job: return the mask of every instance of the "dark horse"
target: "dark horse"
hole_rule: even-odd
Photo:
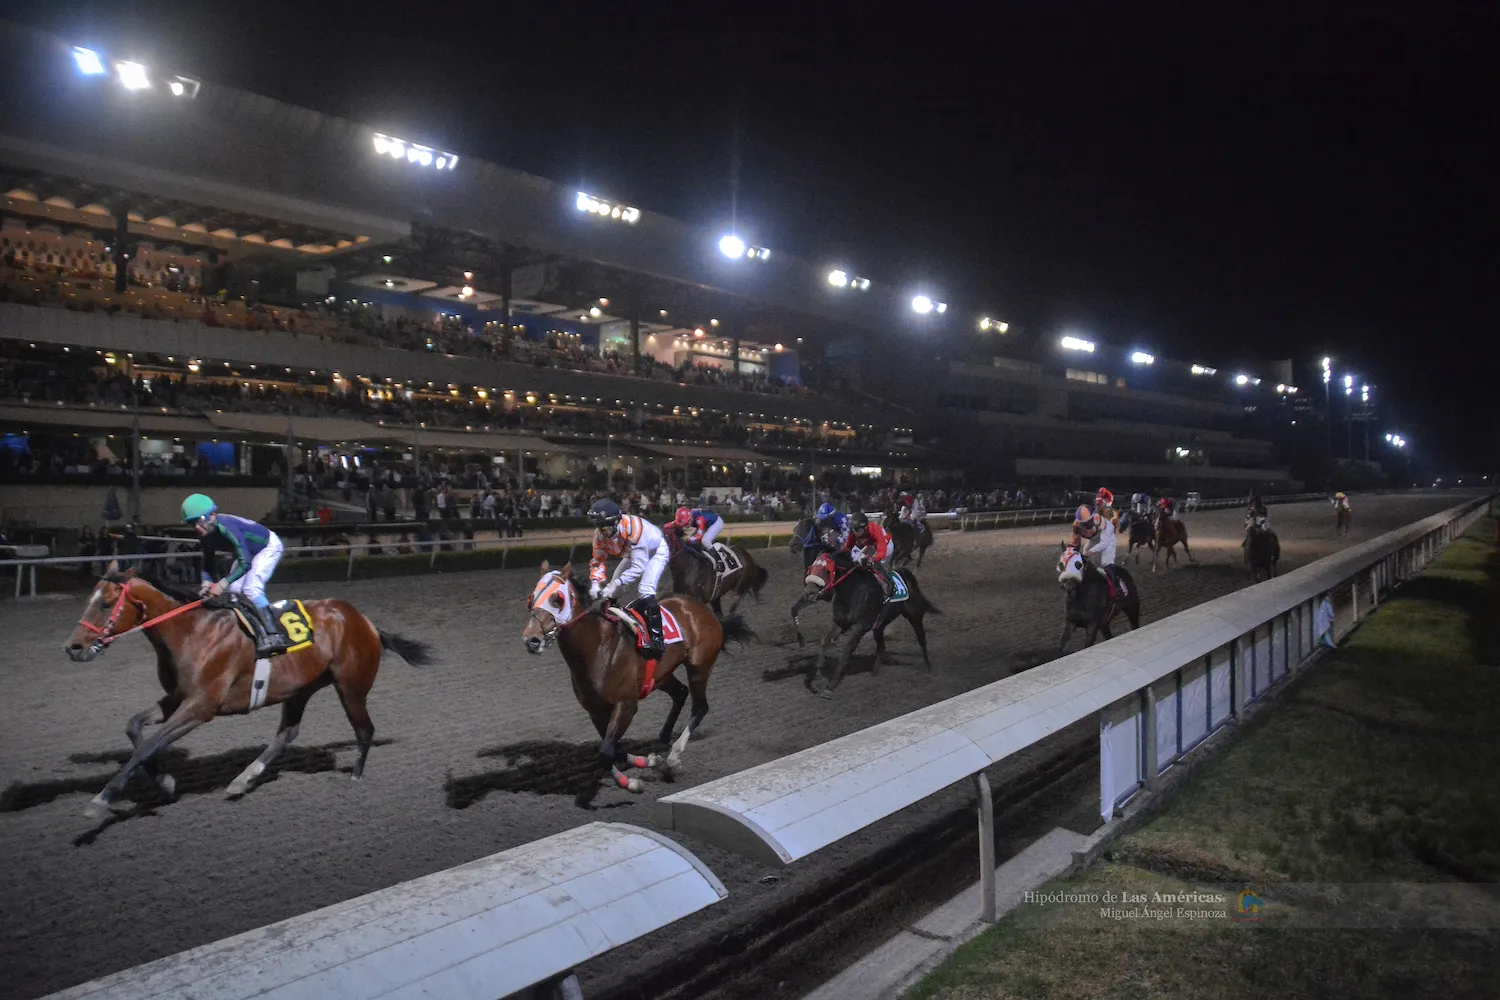
[[[707,683],[726,639],[741,641],[754,636],[739,615],[720,620],[707,606],[688,596],[673,596],[659,602],[677,622],[683,639],[668,644],[653,673],[637,649],[637,633],[621,619],[619,610],[589,610],[585,593],[573,576],[570,563],[555,571],[544,561],[540,578],[527,601],[529,617],[522,636],[528,652],[538,655],[555,639],[568,667],[575,697],[590,717],[601,738],[599,757],[601,775],[608,774],[617,787],[633,792],[642,791],[641,781],[624,775],[619,766],[658,769],[667,776],[677,767],[687,744],[709,710],[706,694]],[[644,758],[623,753],[619,746],[643,698],[657,688],[666,692],[673,703],[657,740],[672,747],[665,760],[654,754]],[[693,708],[689,723],[674,745],[671,735],[690,693]],[[578,805],[587,806],[599,789],[594,780],[575,798]],[[673,674],[679,665],[685,666],[687,684]]]
[[[1280,556],[1279,537],[1257,517],[1251,520],[1244,545],[1245,561],[1251,581],[1257,581],[1263,572],[1268,580],[1276,575],[1276,568]]]
[[[833,624],[821,643],[817,659],[809,674],[809,685],[814,692],[828,698],[841,681],[853,653],[864,634],[873,628],[876,645],[875,668],[888,660],[884,638],[884,629],[898,617],[905,617],[911,624],[922,651],[923,661],[928,671],[932,671],[923,619],[926,614],[942,614],[921,592],[915,575],[910,569],[897,571],[910,595],[903,601],[886,603],[880,584],[869,571],[857,571],[853,561],[845,554],[824,553],[815,560],[806,578],[807,588],[791,610],[799,646],[803,644],[799,616],[804,607],[819,599],[831,599]],[[831,677],[824,679],[823,670],[827,649],[836,635],[852,633],[840,651]]]
[[[175,779],[155,772],[152,756],[215,716],[245,714],[261,704],[282,704],[280,727],[267,749],[228,786],[229,796],[242,796],[296,736],[305,707],[314,693],[332,684],[355,731],[358,750],[352,777],[361,778],[375,731],[364,702],[375,681],[384,648],[391,650],[416,666],[427,662],[426,645],[378,629],[349,603],[339,600],[308,601],[304,606],[313,629],[312,646],[273,657],[262,702],[251,700],[257,662],[252,642],[243,634],[232,611],[211,609],[193,597],[169,594],[169,589],[112,564],[89,598],[84,614],[64,650],[76,662],[90,662],[121,636],[139,629],[157,652],[158,676],[166,695],[128,720],[126,733],[135,749],[126,764],[86,808],[86,816],[104,816],[138,767],[146,771],[169,798],[175,793]],[[158,724],[162,727],[142,740],[142,727]]]
[[[1175,546],[1180,543],[1188,557],[1189,561],[1195,561],[1188,544],[1188,532],[1185,524],[1159,511],[1155,517],[1153,533],[1154,537],[1151,570],[1156,572],[1156,556],[1163,551],[1167,554],[1164,565],[1169,566],[1175,557]]]
[[[1347,535],[1352,523],[1352,509],[1347,505],[1335,504],[1335,521],[1336,535]]]
[[[1120,529],[1128,538],[1126,559],[1131,553],[1135,553],[1135,561],[1139,565],[1140,555],[1136,548],[1151,548],[1154,556],[1154,529],[1149,516],[1126,510],[1121,516]]]
[[[767,581],[768,573],[763,567],[759,567],[743,547],[731,546],[741,563],[741,567],[727,574],[718,582],[715,569],[709,560],[683,543],[680,532],[673,526],[663,531],[673,552],[667,567],[671,575],[674,593],[689,595],[712,607],[716,614],[723,615],[722,600],[725,595],[733,596],[732,613],[736,610],[746,594],[751,594],[759,603],[761,590]]]
[[[1058,565],[1059,580],[1065,591],[1065,624],[1059,648],[1065,650],[1074,628],[1084,628],[1087,633],[1086,646],[1092,646],[1101,632],[1106,640],[1113,637],[1110,623],[1121,611],[1125,614],[1132,629],[1139,628],[1139,593],[1130,574],[1123,567],[1115,566],[1115,575],[1127,592],[1124,597],[1111,596],[1109,582],[1103,570],[1095,566],[1073,546],[1063,543],[1061,556]]]
[[[931,527],[924,521],[917,523],[902,520],[893,512],[888,512],[881,523],[892,539],[893,551],[891,566],[898,567],[909,565],[915,550],[917,565],[920,568],[927,549],[931,547],[934,541]]]
[[[789,547],[793,554],[801,554],[805,569],[809,568],[820,554],[834,550],[830,539],[832,528],[823,532],[820,539],[816,531],[816,520],[811,517],[803,517],[794,527]]]

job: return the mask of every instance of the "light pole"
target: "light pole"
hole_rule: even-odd
[[[1345,375],[1344,380],[1346,403],[1346,456],[1352,462],[1352,398],[1354,375]]]
[[[1322,379],[1325,389],[1325,408],[1327,453],[1331,472],[1333,461],[1331,390],[1331,358],[1326,356],[1322,360]]]

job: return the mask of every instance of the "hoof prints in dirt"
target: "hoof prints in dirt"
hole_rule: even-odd
[[[176,798],[191,795],[220,792],[263,751],[264,747],[256,746],[235,749],[211,756],[191,757],[186,750],[173,747],[160,752],[153,760],[159,772],[172,776],[176,782]],[[80,776],[32,782],[14,782],[0,793],[0,813],[19,812],[49,803],[62,796],[78,793],[96,794],[118,773],[116,768]],[[350,739],[312,747],[291,746],[256,782],[257,788],[273,781],[283,772],[313,774],[337,771],[336,751],[355,749],[356,743]],[[169,801],[152,780],[142,772],[136,772],[119,801],[147,805],[158,805]],[[69,758],[74,763],[124,765],[132,751],[123,750],[100,753],[78,753]],[[372,745],[377,747],[394,743],[393,739],[376,739]]]
[[[764,668],[761,677],[764,682],[774,682],[794,677],[802,677],[805,681],[816,664],[817,653],[795,654],[789,657],[787,666]],[[844,678],[860,674],[870,674],[875,672],[875,654],[857,654],[851,657]],[[834,664],[831,656],[825,663],[825,671]],[[887,663],[880,666],[888,666],[893,664]]]
[[[598,782],[601,775],[597,743],[573,743],[551,740],[528,740],[480,751],[476,756],[483,758],[503,758],[506,766],[502,769],[459,777],[449,776],[445,783],[446,802],[451,809],[463,810],[492,792],[528,792],[546,795],[574,795]],[[645,741],[626,740],[620,745],[627,754],[645,755],[657,748],[655,744]]]

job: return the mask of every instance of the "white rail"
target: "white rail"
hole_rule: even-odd
[[[446,1000],[492,1000],[515,995],[581,997],[572,968],[722,900],[728,894],[722,884],[695,856],[662,835],[625,824],[596,822],[491,856],[165,958],[51,995],[43,1000],[139,1000],[188,996],[198,1000],[351,1000],[439,998]]]
[[[1221,597],[1096,646],[865,730],[657,800],[655,817],[661,825],[769,864],[788,864],[828,846],[968,777],[979,780],[981,828],[992,828],[985,769],[1067,727],[1097,715],[1100,720],[1101,813],[1106,817],[1182,756],[1309,659],[1315,649],[1314,606],[1327,595],[1350,590],[1352,621],[1356,621],[1393,586],[1419,572],[1438,552],[1484,513],[1485,499],[1476,499],[1249,589]]]

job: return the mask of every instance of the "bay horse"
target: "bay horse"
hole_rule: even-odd
[[[1280,555],[1279,538],[1260,518],[1251,519],[1244,544],[1245,560],[1248,573],[1252,581],[1257,581],[1262,572],[1269,579],[1275,577]]]
[[[682,641],[669,643],[652,672],[637,650],[637,636],[613,614],[589,607],[585,592],[573,575],[571,562],[556,570],[543,561],[540,578],[526,601],[529,614],[522,636],[527,652],[539,655],[555,640],[570,673],[574,696],[591,719],[601,739],[598,756],[601,774],[607,774],[619,789],[639,793],[643,787],[639,779],[625,776],[620,766],[657,769],[666,777],[675,771],[689,740],[709,711],[705,689],[726,639],[742,642],[754,635],[739,615],[720,618],[704,604],[689,596],[670,596],[659,603],[677,621]],[[664,690],[673,702],[657,741],[671,750],[664,761],[657,753],[646,757],[625,754],[619,746],[638,708],[639,702],[656,689]],[[679,739],[672,743],[673,729],[690,694],[693,712]],[[586,808],[598,792],[598,780],[578,792],[575,803]],[[687,684],[674,675],[678,665],[686,668]]]
[[[1128,541],[1126,559],[1134,552],[1136,564],[1140,562],[1140,553],[1135,550],[1139,548],[1148,548],[1154,553],[1154,528],[1148,516],[1127,510],[1121,516],[1120,529],[1126,536]]]
[[[892,568],[909,565],[915,550],[917,565],[920,568],[927,549],[931,547],[934,541],[931,527],[924,521],[919,524],[901,520],[893,513],[887,513],[882,523],[891,538],[893,547]]]
[[[312,645],[271,658],[263,701],[253,705],[256,659],[253,643],[242,631],[233,612],[173,590],[112,564],[91,595],[64,651],[75,662],[91,662],[122,636],[139,630],[156,651],[158,678],[166,694],[157,702],[130,718],[125,729],[134,753],[84,811],[92,819],[106,814],[137,768],[143,769],[170,799],[175,793],[175,779],[157,772],[151,758],[166,747],[216,716],[246,714],[259,704],[282,704],[281,721],[271,744],[227,787],[230,798],[244,795],[297,734],[307,702],[318,690],[333,685],[355,732],[358,750],[352,773],[355,780],[361,779],[375,731],[364,702],[374,684],[384,648],[393,651],[415,666],[429,661],[425,644],[379,630],[349,603],[341,600],[314,600],[303,605],[313,630]],[[160,724],[161,728],[143,740],[143,727]]]
[[[1058,565],[1059,581],[1065,592],[1065,623],[1059,646],[1064,651],[1075,628],[1084,628],[1087,634],[1086,646],[1092,646],[1101,632],[1106,640],[1113,637],[1111,621],[1123,611],[1133,630],[1139,627],[1139,592],[1130,574],[1121,566],[1115,565],[1116,578],[1125,586],[1126,594],[1122,597],[1111,595],[1109,582],[1104,571],[1094,565],[1072,545],[1064,542]]]
[[[683,542],[679,528],[671,526],[663,531],[672,552],[667,568],[671,576],[673,593],[690,595],[703,603],[711,606],[716,614],[723,616],[722,599],[727,595],[734,597],[730,613],[736,610],[746,594],[754,596],[758,604],[761,599],[761,590],[769,578],[767,571],[758,565],[742,546],[730,546],[741,563],[741,567],[728,573],[719,582],[714,566],[702,555],[692,550]]]
[[[1188,543],[1188,532],[1185,524],[1159,511],[1155,516],[1153,531],[1152,572],[1156,572],[1156,559],[1158,554],[1164,551],[1166,555],[1164,565],[1168,567],[1175,557],[1175,546],[1180,543],[1190,562],[1196,561],[1192,555]]]
[[[828,698],[841,681],[854,651],[865,633],[873,629],[876,645],[875,667],[889,660],[884,639],[884,629],[899,616],[910,622],[922,652],[924,667],[932,672],[923,618],[927,614],[941,615],[941,611],[921,593],[915,574],[907,568],[892,573],[902,579],[908,593],[907,600],[887,604],[882,588],[871,572],[858,572],[851,558],[845,553],[824,553],[815,560],[806,577],[806,589],[791,610],[799,646],[804,645],[799,616],[805,607],[817,600],[831,600],[833,623],[820,645],[818,656],[809,673],[809,685],[812,692]],[[850,637],[839,652],[831,677],[824,678],[823,669],[828,647],[837,635],[850,633]]]
[[[1336,535],[1347,535],[1352,523],[1352,510],[1349,506],[1336,504],[1334,510]]]

